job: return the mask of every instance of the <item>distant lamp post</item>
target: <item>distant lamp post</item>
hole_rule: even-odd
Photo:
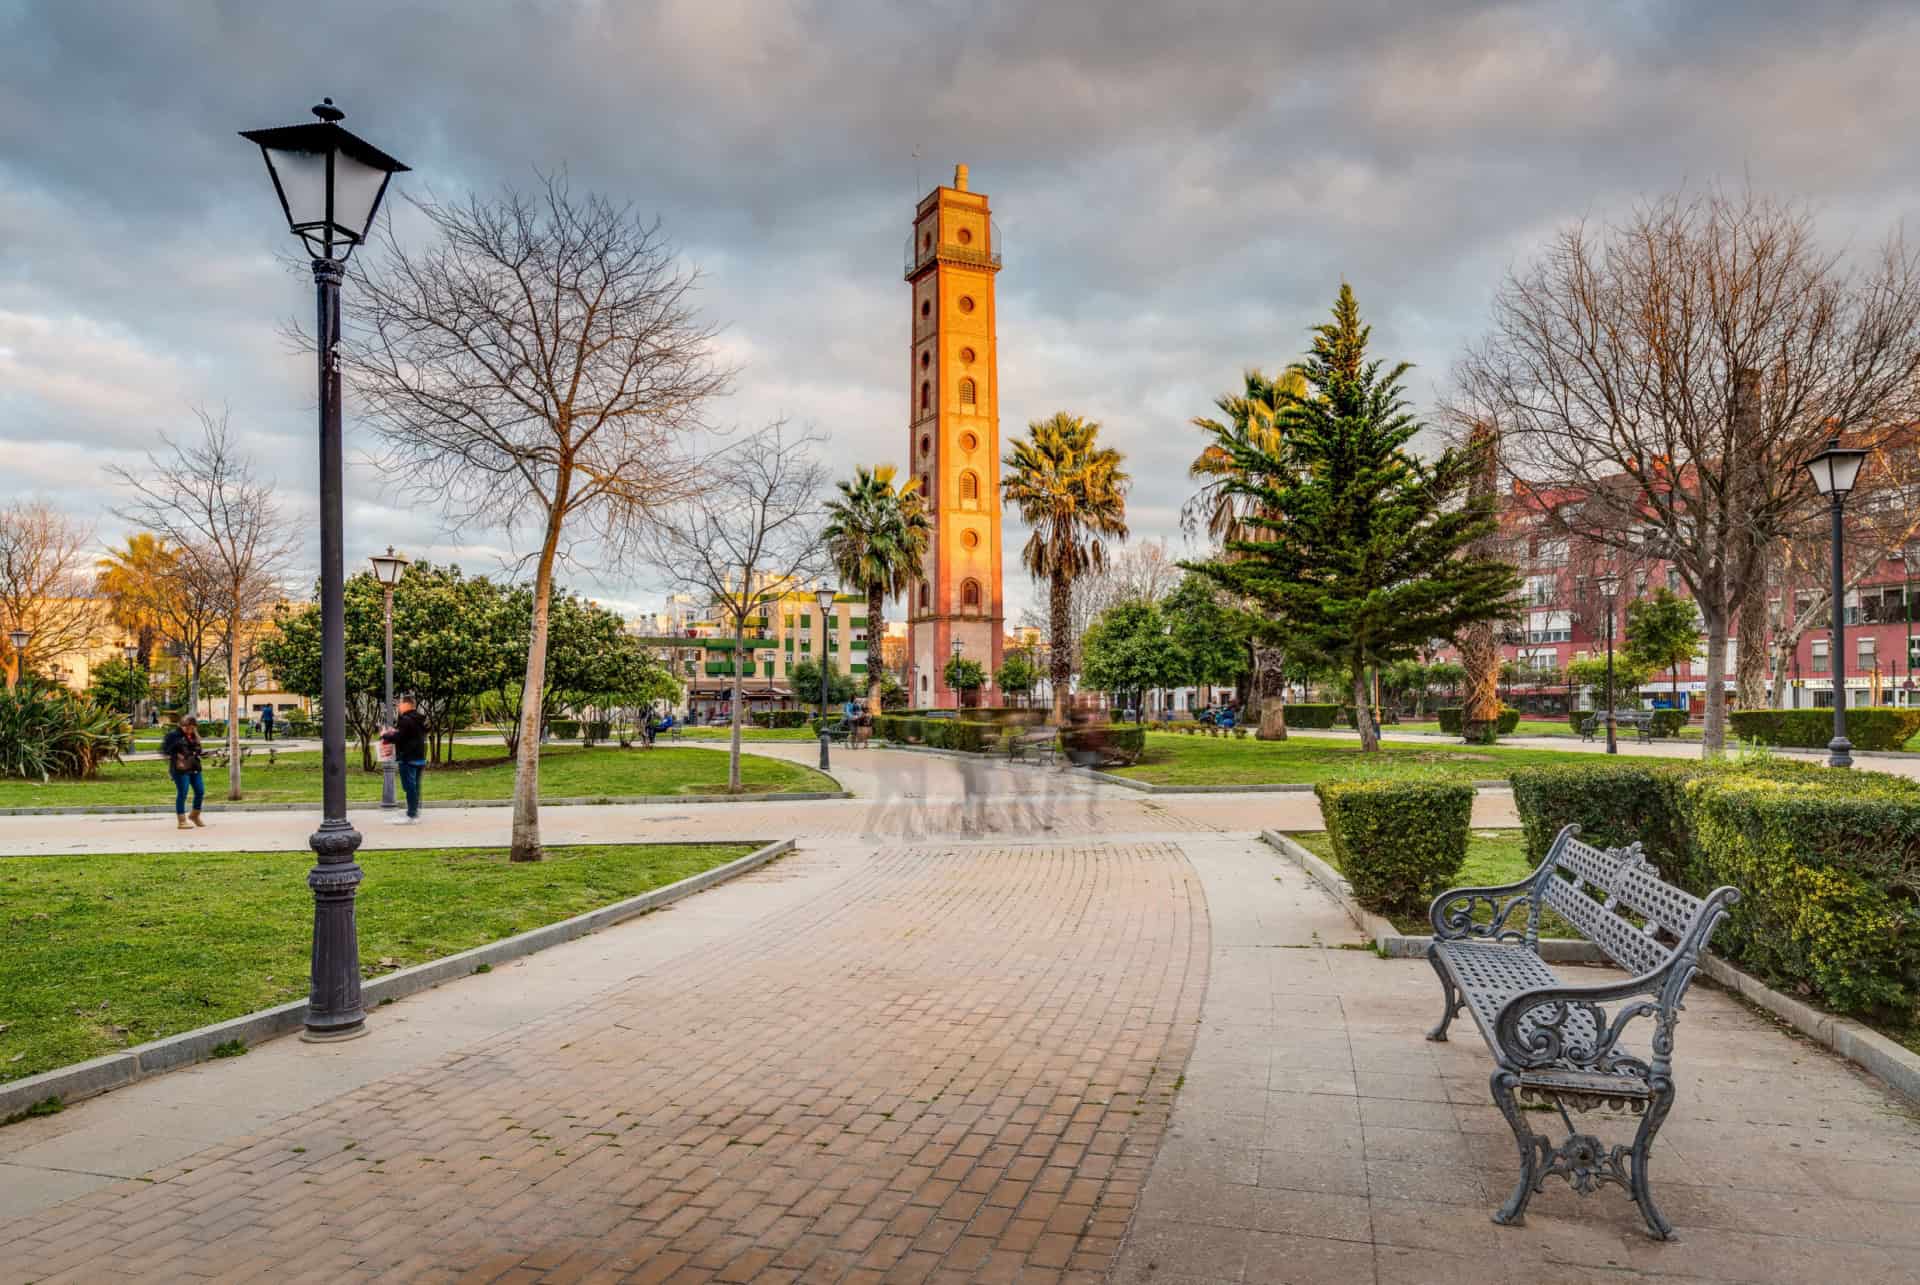
[[[383,588],[384,608],[384,718],[387,727],[392,728],[396,716],[393,683],[393,600],[394,590],[410,562],[408,558],[395,552],[391,545],[384,554],[371,555],[370,560],[376,580]],[[390,809],[396,807],[395,786],[397,754],[390,754],[382,759],[383,774],[381,808]]]
[[[821,614],[820,701],[819,767],[822,772],[829,770],[830,758],[829,748],[830,742],[826,727],[829,701],[829,650],[830,641],[829,622],[836,595],[834,589],[824,584],[816,589],[815,598]]]
[[[1903,615],[1906,626],[1906,678],[1902,688],[1909,693],[1904,702],[1911,707],[1915,698],[1910,694],[1915,690],[1913,671],[1913,584],[1920,569],[1920,545],[1910,545],[1903,548],[1901,556],[1904,569],[1903,602]]]
[[[1602,597],[1606,614],[1605,631],[1606,663],[1606,753],[1617,754],[1616,704],[1614,657],[1614,619],[1617,596],[1620,588],[1620,577],[1617,572],[1607,571],[1595,578]]]
[[[1807,461],[1806,466],[1817,492],[1830,498],[1831,538],[1832,679],[1834,706],[1834,734],[1829,746],[1829,767],[1851,768],[1851,744],[1846,735],[1845,634],[1844,578],[1843,574],[1844,504],[1869,453],[1862,449],[1842,447],[1838,438],[1834,436],[1821,452]]]
[[[30,631],[16,628],[7,634],[13,657],[13,665],[9,673],[8,690],[13,691],[24,674],[24,664],[25,650],[31,639]]]
[[[340,378],[337,348],[340,331],[339,291],[347,258],[367,238],[392,175],[409,168],[338,125],[344,114],[328,99],[312,109],[316,122],[241,133],[259,147],[290,229],[309,248],[317,298],[318,428],[319,439],[323,820],[309,841],[318,861],[307,878],[315,899],[310,991],[304,1038],[313,1041],[353,1038],[365,1032],[354,901],[363,873],[353,858],[362,838],[347,818],[345,764],[345,648]]]
[[[120,648],[126,665],[127,679],[127,692],[129,703],[129,733],[130,737],[137,717],[137,692],[134,681],[134,666],[139,654],[139,647],[134,642],[124,642]]]

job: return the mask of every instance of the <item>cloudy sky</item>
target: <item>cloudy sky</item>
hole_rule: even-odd
[[[913,201],[961,161],[992,200],[1006,242],[999,311],[1003,434],[1062,407],[1095,418],[1132,459],[1135,534],[1173,537],[1196,435],[1185,424],[1250,366],[1295,358],[1344,277],[1355,285],[1381,354],[1417,362],[1412,394],[1429,408],[1461,347],[1479,334],[1501,273],[1568,220],[1625,212],[1640,197],[1723,178],[1811,200],[1833,246],[1870,245],[1920,209],[1920,5],[1722,0],[1541,3],[1209,2],[770,0],[170,0],[0,0],[0,499],[36,493],[120,536],[105,469],[193,427],[192,407],[225,405],[304,531],[313,529],[312,367],[276,331],[312,304],[258,158],[234,130],[300,121],[324,93],[351,113],[347,125],[413,165],[403,190],[446,197],[555,170],[658,216],[705,280],[702,303],[742,376],[717,418],[748,425],[781,413],[832,434],[834,465],[902,459],[906,445],[908,300],[899,269]],[[349,565],[381,545],[490,571],[512,544],[507,533],[447,535],[433,511],[402,508],[364,464],[349,468]],[[572,584],[636,609],[658,599],[644,572],[579,574]],[[1030,596],[1009,557],[1011,615]],[[347,410],[349,455],[369,446]]]

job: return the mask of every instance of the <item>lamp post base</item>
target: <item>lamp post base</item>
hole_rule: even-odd
[[[353,859],[362,837],[345,818],[328,818],[308,841],[319,859],[307,876],[314,900],[309,1003],[306,1024],[306,1035],[318,1040],[347,1038],[363,1029],[365,1017],[362,1001],[356,913],[357,890],[364,872]]]
[[[829,770],[829,738],[823,733],[819,739],[820,752],[819,763],[819,770],[825,772]]]
[[[1854,765],[1851,753],[1852,747],[1849,738],[1838,736],[1831,740],[1828,747],[1829,751],[1828,767],[1849,769]]]
[[[383,777],[382,784],[381,809],[392,809],[396,807],[396,772],[397,764],[393,758],[383,760],[382,769]]]
[[[370,1032],[363,1019],[359,1024],[345,1028],[326,1030],[304,1029],[299,1036],[300,1042],[312,1044],[338,1044],[361,1038]]]

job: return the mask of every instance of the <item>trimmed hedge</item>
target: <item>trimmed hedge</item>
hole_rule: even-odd
[[[1741,739],[1769,745],[1824,749],[1832,738],[1833,709],[1788,710],[1766,709],[1733,711],[1729,716],[1734,733]],[[1848,708],[1846,718],[1847,736],[1856,750],[1900,750],[1920,729],[1920,709],[1885,707]]]
[[[1442,707],[1435,710],[1442,734],[1464,735],[1464,707]],[[1496,734],[1502,735],[1511,734],[1516,728],[1522,712],[1516,708],[1502,704],[1496,723]]]
[[[900,744],[920,744],[935,748],[974,752],[985,752],[999,747],[1008,733],[1006,728],[993,723],[952,718],[934,718],[884,714],[876,717],[874,729],[878,737]]]
[[[1417,917],[1425,913],[1434,897],[1451,886],[1465,861],[1475,791],[1470,784],[1392,781],[1321,782],[1315,788],[1335,857],[1361,904],[1387,916]]]
[[[1285,707],[1285,718],[1290,727],[1306,729],[1330,729],[1335,727],[1341,707],[1332,703],[1300,703],[1287,703]]]
[[[770,729],[790,729],[804,727],[816,721],[809,711],[802,709],[790,710],[763,710],[751,712],[751,720],[754,726]]]
[[[982,722],[1005,726],[1043,726],[1049,719],[1051,710],[1039,707],[980,707],[960,711],[966,721]]]
[[[1652,735],[1658,738],[1673,738],[1678,736],[1691,720],[1686,710],[1660,708],[1640,711],[1649,714]],[[1587,719],[1602,711],[1588,710],[1570,710],[1567,715],[1570,729],[1577,733],[1581,732]],[[1597,726],[1596,730],[1604,730]]]
[[[1145,728],[1137,724],[1112,724],[1103,726],[1071,727],[1061,730],[1058,740],[1062,751],[1072,762],[1091,756],[1096,764],[1129,765],[1138,761],[1145,748]]]
[[[1530,852],[1537,861],[1562,824],[1579,822],[1588,841],[1610,847],[1640,838],[1667,878],[1697,894],[1730,883],[1744,894],[1716,940],[1716,949],[1774,983],[1809,995],[1833,1011],[1898,1013],[1908,1018],[1920,992],[1920,784],[1870,771],[1837,772],[1810,764],[1773,762],[1761,765],[1619,764],[1521,769],[1513,773],[1513,788]]]
[[[575,719],[563,719],[557,718],[549,721],[549,728],[552,738],[565,741],[576,739],[579,735],[581,727],[580,721]]]

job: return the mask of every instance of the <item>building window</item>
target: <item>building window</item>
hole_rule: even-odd
[[[1537,540],[1535,560],[1538,564],[1548,566],[1561,566],[1566,564],[1568,553],[1568,542],[1563,538],[1544,539]]]
[[[1557,597],[1558,577],[1551,575],[1535,575],[1525,578],[1525,593],[1528,604],[1534,607],[1544,607],[1552,605]]]
[[[920,359],[920,365],[923,370],[927,369],[930,365],[931,356],[930,351],[922,351]]]
[[[1874,670],[1877,662],[1876,638],[1869,636],[1856,639],[1856,665],[1858,672],[1871,674]]]
[[[1681,578],[1677,569],[1669,568],[1666,573],[1667,588],[1671,591],[1676,593],[1680,590]]]
[[[977,387],[975,381],[971,378],[963,378],[959,384],[959,400],[962,406],[973,406],[977,404]]]
[[[920,314],[922,318],[926,318],[930,316],[931,305],[930,300],[923,300],[920,309]]]
[[[977,474],[969,470],[962,472],[959,481],[959,498],[962,503],[968,505],[977,504],[979,497],[979,479]]]
[[[976,356],[974,349],[969,346],[960,348],[959,359],[964,363],[970,363],[974,361]]]
[[[961,536],[961,543],[968,549],[975,549],[979,543],[979,535],[975,530],[969,529],[963,532]]]
[[[931,506],[936,500],[931,486],[930,475],[923,474],[920,480],[920,487],[921,493],[926,499],[926,503]]]
[[[963,609],[976,610],[980,607],[981,599],[981,591],[979,582],[971,578],[963,582],[961,590],[961,605]]]
[[[1821,675],[1829,674],[1829,644],[1827,640],[1814,640],[1811,645],[1811,664],[1812,674]]]
[[[924,612],[928,609],[930,600],[929,589],[928,585],[923,582],[919,588],[918,600],[920,610]]]
[[[978,445],[978,439],[974,433],[969,431],[961,433],[958,440],[962,451],[970,452],[976,449]]]
[[[931,450],[931,436],[923,434],[920,439],[920,451],[923,456],[929,454]]]
[[[931,403],[931,382],[923,381],[920,387],[920,398],[919,407],[922,412],[929,411]]]
[[[961,313],[965,314],[969,314],[973,311],[975,306],[974,301],[971,296],[961,296],[958,302],[958,308]]]
[[[972,238],[972,234],[969,229],[963,228],[958,231],[956,235],[958,243],[962,245],[970,245]]]

